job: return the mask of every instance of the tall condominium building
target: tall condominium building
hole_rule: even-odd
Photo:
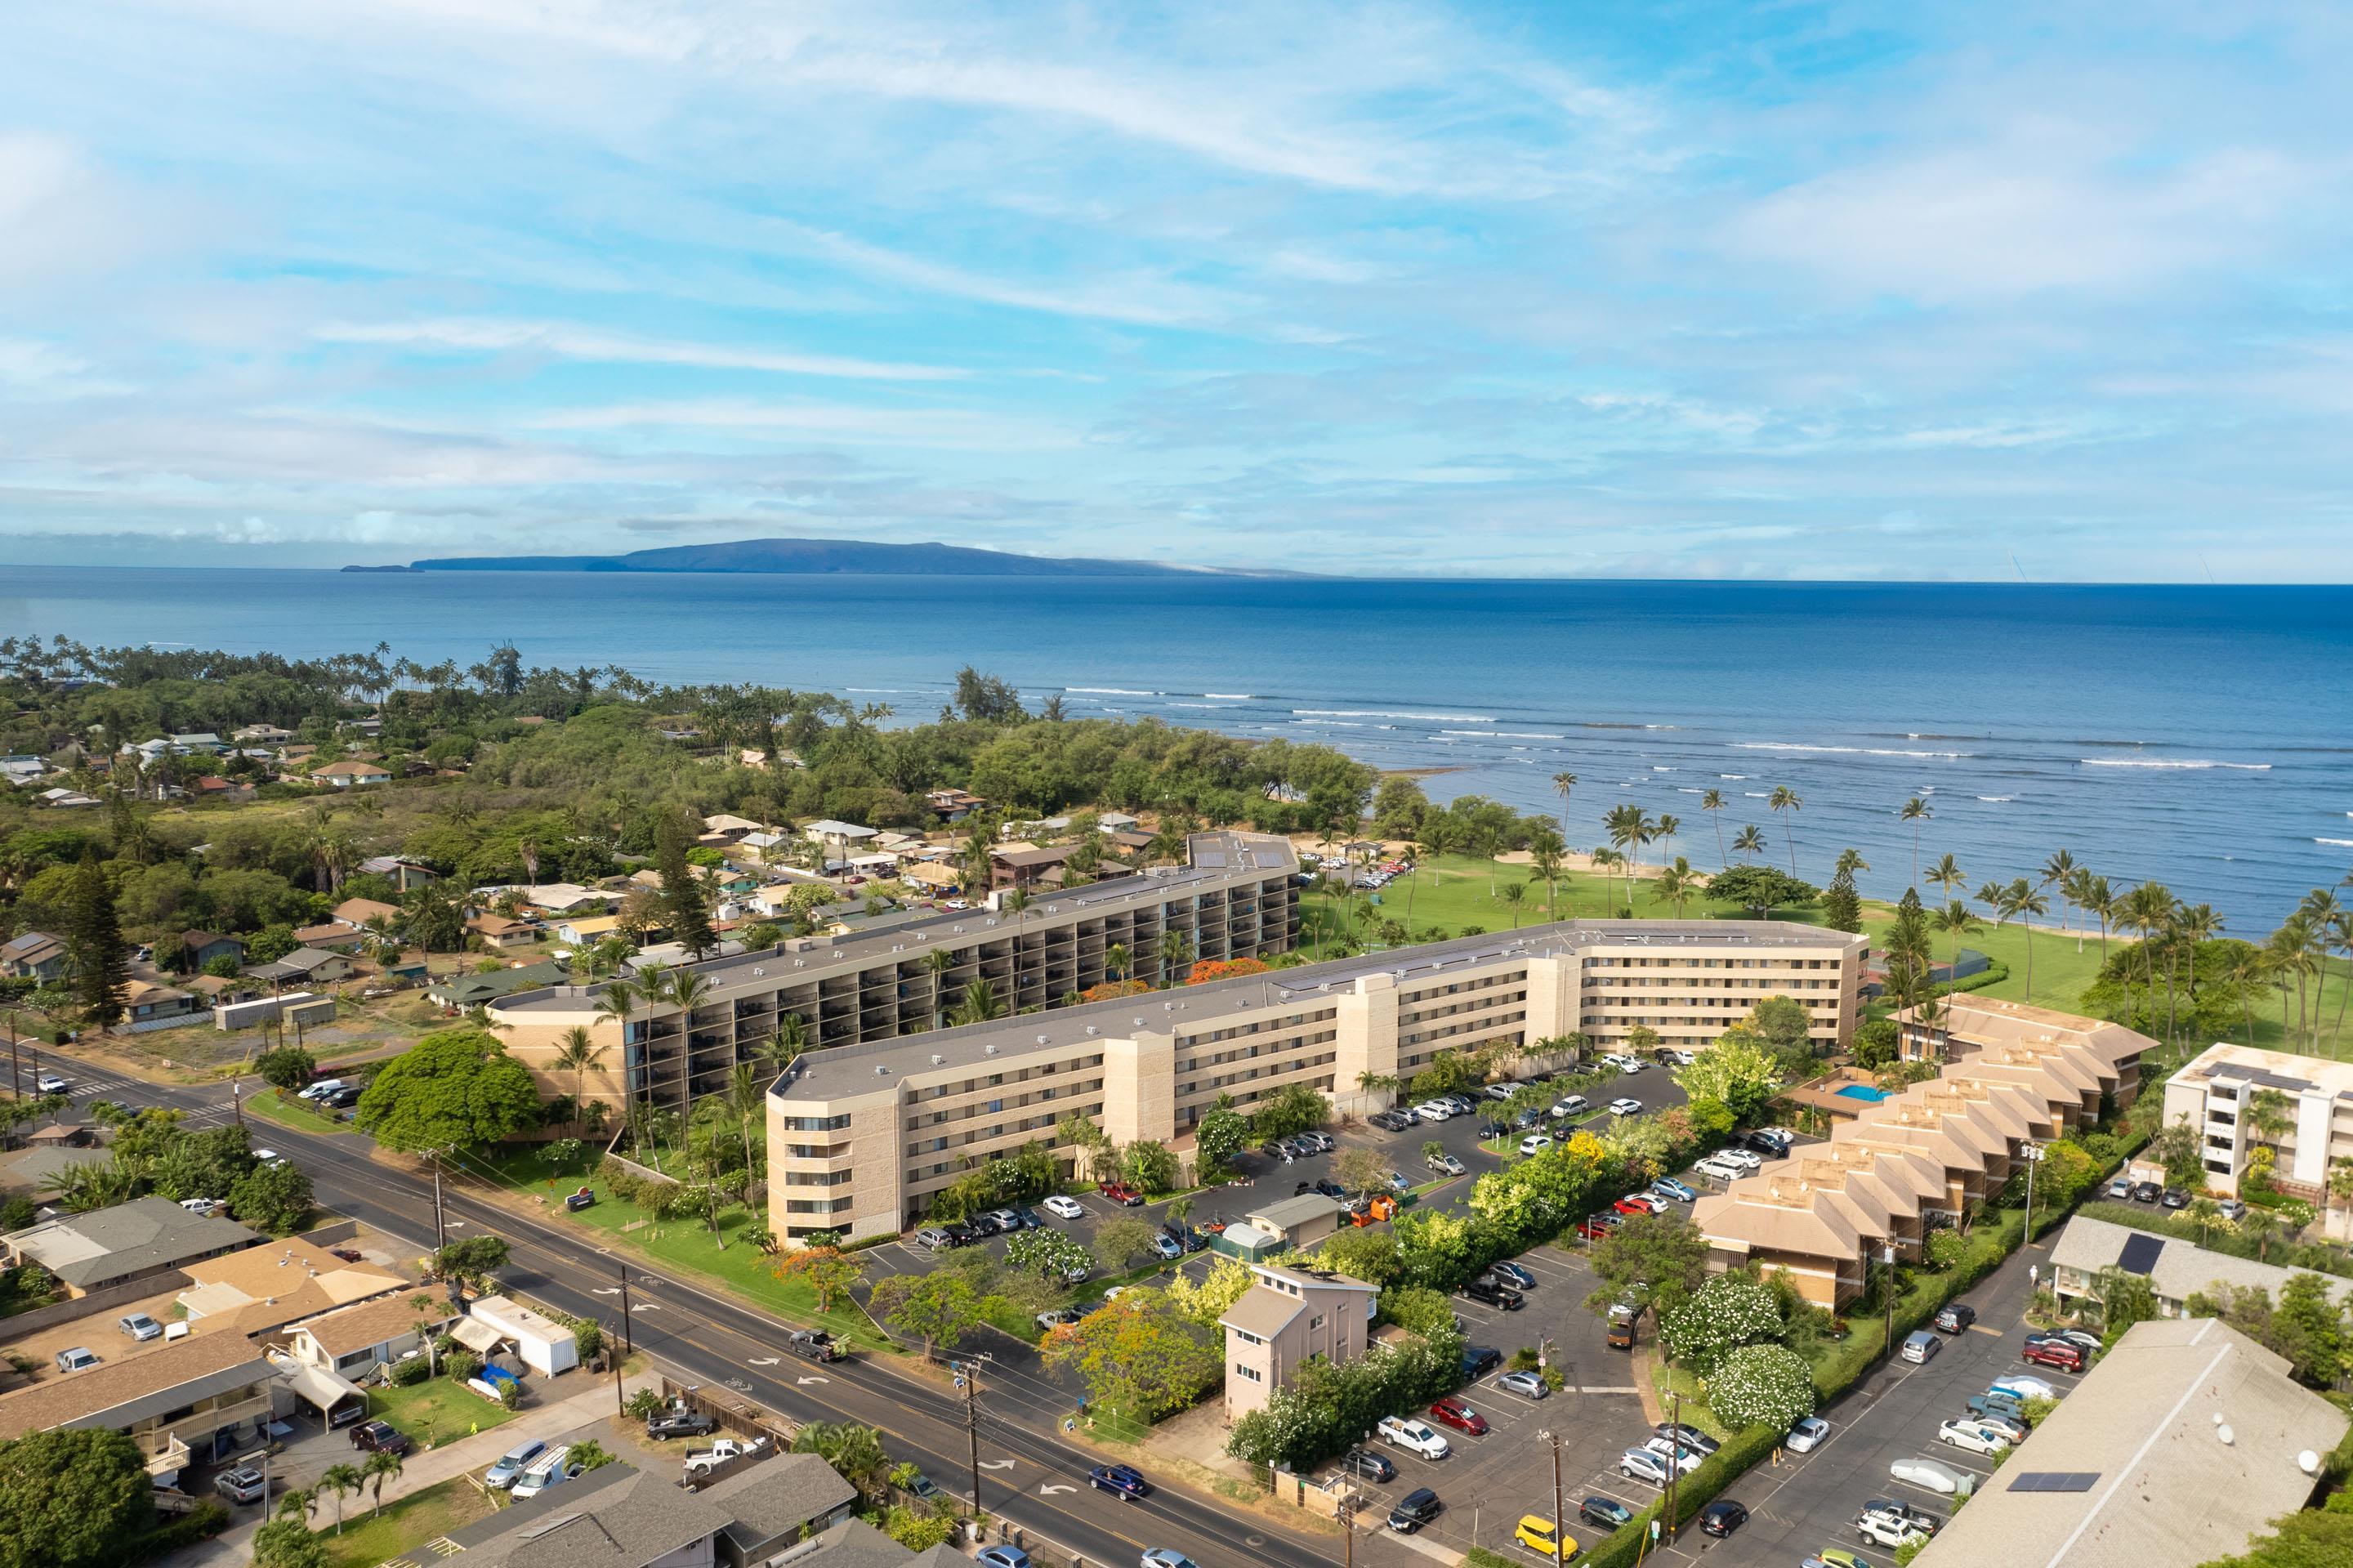
[[[730,1075],[790,1014],[801,1018],[815,1049],[886,1042],[934,1028],[973,981],[986,981],[1007,1013],[1056,1005],[1113,976],[1113,948],[1125,950],[1120,975],[1158,979],[1164,965],[1269,956],[1293,948],[1300,931],[1296,853],[1280,836],[1220,832],[1190,838],[1187,866],[1156,869],[1039,896],[1018,913],[952,912],[867,936],[791,939],[772,948],[681,967],[707,983],[688,1018],[675,1007],[652,1003],[625,1030],[598,1012],[603,986],[558,986],[517,994],[490,1005],[512,1054],[539,1074],[549,1094],[572,1094],[574,1075],[553,1065],[566,1033],[576,1025],[617,1046],[585,1075],[584,1095],[615,1104],[628,1097],[678,1111],[725,1087]]]
[[[1816,1043],[1828,1049],[1852,1037],[1862,975],[1863,938],[1798,925],[1738,921],[1630,921],[1549,925],[1174,989],[817,1053],[796,1062],[770,1090],[767,1106],[771,1226],[788,1240],[894,1233],[924,1214],[934,1195],[975,1164],[1037,1139],[1054,1146],[1057,1121],[1073,1112],[1093,1120],[1115,1142],[1180,1139],[1225,1095],[1244,1112],[1278,1089],[1304,1083],[1351,1112],[1388,1104],[1384,1080],[1409,1079],[1440,1054],[1498,1040],[1522,1048],[1582,1033],[1597,1050],[1620,1045],[1641,1025],[1670,1043],[1705,1045],[1767,995],[1788,995],[1809,1007]]]
[[[2168,1125],[2186,1120],[2198,1135],[2209,1188],[2235,1195],[2257,1148],[2270,1148],[2276,1183],[2294,1195],[2325,1204],[2328,1171],[2337,1161],[2353,1157],[2353,1064],[2218,1043],[2177,1072],[2165,1086],[2164,1117]]]

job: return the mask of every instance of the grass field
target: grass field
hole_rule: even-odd
[[[1373,916],[1409,924],[1415,940],[1426,941],[1460,935],[1467,928],[1498,931],[1559,919],[1599,918],[1609,913],[1612,897],[1623,907],[1625,883],[1614,877],[1609,889],[1592,874],[1564,874],[1557,885],[1557,901],[1542,882],[1531,883],[1516,910],[1499,895],[1513,883],[1529,884],[1530,867],[1495,863],[1467,856],[1449,856],[1429,863],[1383,891]],[[1963,938],[1963,945],[1985,953],[2010,969],[2006,979],[1972,994],[2073,1010],[2099,970],[2102,947],[2095,926],[2082,936],[2038,924],[2031,934],[2014,922],[1997,927],[1989,919]],[[1326,939],[1344,927],[1339,901],[1319,893],[1307,897],[1303,950],[1313,958],[1319,936]],[[2273,991],[2258,1001],[2253,1044],[2290,1050],[2284,1020],[2295,1004]],[[1638,918],[1673,918],[1676,910],[1654,898],[1647,878],[1637,878],[1633,906]],[[1894,918],[1892,905],[1864,902],[1864,934],[1880,940]],[[1687,917],[1741,918],[1745,912],[1701,897],[1687,901],[1683,913]],[[2353,967],[2333,959],[2326,968],[2331,1016],[2339,987],[2353,986]],[[2353,1045],[2353,1018],[2343,1034],[2324,1024],[2318,1054],[2336,1056]],[[1820,925],[1820,907],[1775,912],[1775,918]],[[1344,926],[1360,940],[1370,933],[1361,900]],[[1935,950],[1943,956],[1950,939],[1938,938]],[[2232,933],[2258,942],[2264,933]]]
[[[438,1446],[511,1421],[514,1414],[444,1375],[412,1386],[368,1390],[369,1415],[388,1421],[421,1449]]]
[[[292,1098],[280,1099],[275,1089],[266,1088],[259,1093],[246,1097],[243,1103],[246,1113],[301,1130],[322,1135],[332,1135],[349,1130],[346,1125],[335,1122],[310,1109],[307,1104]]]
[[[385,1505],[380,1517],[370,1518],[365,1494],[345,1497],[345,1525],[339,1536],[331,1521],[317,1535],[327,1568],[369,1568],[406,1553],[487,1515],[494,1508],[490,1499],[469,1484],[465,1478],[455,1478]],[[332,1502],[329,1502],[324,1516],[332,1521]]]

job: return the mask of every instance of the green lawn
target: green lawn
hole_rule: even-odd
[[[280,1100],[275,1089],[265,1088],[259,1092],[247,1097],[242,1100],[246,1113],[304,1131],[325,1136],[349,1131],[348,1125],[333,1121],[310,1109],[306,1104],[290,1098]]]
[[[325,1503],[323,1516],[329,1522],[316,1533],[328,1568],[370,1568],[404,1554],[414,1554],[427,1543],[488,1515],[495,1505],[460,1476],[386,1504],[379,1517],[370,1518],[366,1493],[345,1497],[345,1524],[341,1535],[335,1534],[332,1499]]]
[[[514,1414],[444,1375],[412,1386],[369,1390],[369,1415],[388,1421],[406,1435],[418,1449],[437,1446],[512,1420]]]

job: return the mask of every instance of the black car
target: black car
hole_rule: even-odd
[[[1312,1185],[1312,1190],[1326,1197],[1337,1200],[1347,1196],[1347,1189],[1336,1181],[1327,1177],[1316,1180]]]
[[[2158,1182],[2152,1181],[2142,1181],[2134,1186],[2132,1194],[2135,1201],[2147,1203],[2155,1203],[2160,1202],[2164,1190]]]
[[[993,1215],[984,1213],[974,1216],[963,1224],[972,1233],[972,1238],[976,1240],[1000,1234],[1000,1224]]]
[[[2185,1209],[2190,1201],[2186,1192],[2179,1188],[2168,1187],[2162,1191],[2161,1202],[2162,1207],[2168,1210],[2177,1210]]]
[[[1482,1276],[1463,1286],[1463,1294],[1469,1298],[1506,1311],[1521,1309],[1526,1303],[1521,1292],[1493,1278]]]
[[[1974,1308],[1965,1303],[1954,1302],[1942,1308],[1936,1317],[1934,1326],[1938,1330],[1948,1334],[1957,1335],[1968,1330],[1976,1320],[1978,1316]]]
[[[1461,1357],[1461,1367],[1465,1382],[1475,1382],[1491,1371],[1502,1365],[1504,1358],[1499,1351],[1493,1348],[1474,1345],[1466,1347]]]
[[[1443,1512],[1443,1506],[1434,1490],[1423,1487],[1407,1494],[1393,1509],[1388,1519],[1388,1528],[1400,1533],[1411,1534]]]
[[[1514,1129],[1508,1120],[1494,1119],[1482,1123],[1481,1129],[1481,1137],[1488,1139],[1497,1139],[1508,1137]]]
[[[1737,1146],[1769,1159],[1779,1158],[1786,1155],[1790,1146],[1790,1139],[1785,1135],[1763,1129],[1756,1129],[1748,1132],[1737,1141]]]
[[[709,1415],[690,1412],[670,1412],[649,1418],[646,1436],[650,1439],[659,1440],[693,1437],[708,1436],[716,1430],[717,1423]]]
[[[1337,1463],[1342,1473],[1383,1483],[1392,1480],[1397,1473],[1397,1466],[1383,1455],[1361,1447],[1349,1450]]]
[[[1391,1132],[1406,1130],[1413,1124],[1395,1111],[1383,1111],[1375,1113],[1366,1118],[1370,1125]]]
[[[1634,1512],[1624,1504],[1605,1496],[1595,1495],[1584,1498],[1578,1505],[1577,1515],[1582,1522],[1613,1530],[1630,1521]]]
[[[1715,1453],[1720,1446],[1718,1440],[1686,1424],[1662,1423],[1653,1426],[1656,1436],[1675,1442],[1705,1457]]]
[[[358,1086],[346,1085],[320,1097],[315,1103],[321,1107],[332,1109],[346,1109],[354,1107],[361,1097],[362,1091]]]
[[[1013,1211],[1022,1228],[1026,1230],[1042,1229],[1046,1222],[1037,1212],[1026,1205],[1015,1205]]]
[[[1744,1506],[1736,1501],[1719,1499],[1706,1505],[1699,1513],[1698,1521],[1703,1532],[1716,1537],[1726,1537],[1747,1520],[1748,1512]]]

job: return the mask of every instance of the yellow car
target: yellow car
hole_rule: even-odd
[[[1555,1523],[1550,1519],[1534,1515],[1521,1517],[1515,1532],[1514,1543],[1550,1560],[1567,1563],[1577,1554],[1579,1548],[1573,1539],[1562,1535],[1556,1539]]]

